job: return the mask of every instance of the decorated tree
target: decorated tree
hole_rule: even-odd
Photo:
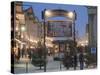
[[[41,43],[42,42],[38,42],[38,44],[36,45],[38,45],[35,51],[33,52],[32,57],[32,64],[37,67],[40,67],[40,70],[43,65],[44,67],[44,48]]]

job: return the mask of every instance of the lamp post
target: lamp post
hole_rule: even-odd
[[[76,34],[75,23],[76,16],[76,12],[74,11],[73,23],[74,27],[73,26],[74,30],[74,47],[76,43]]]
[[[77,18],[76,13],[74,9],[74,12],[70,12],[68,13],[68,17],[71,18],[73,25],[73,37],[74,43],[74,47],[75,49],[76,41],[76,31],[75,26],[76,28],[75,24],[76,16]],[[76,50],[75,51],[76,53]]]
[[[76,25],[75,23],[76,17],[76,13],[74,9],[73,21],[73,24],[74,28],[73,26],[74,34],[74,45],[75,51],[75,55],[77,55],[76,52],[77,54],[76,47],[76,27],[75,29]]]
[[[43,38],[44,50],[44,61],[45,59],[44,64],[44,72],[46,72],[46,49],[45,40],[46,42],[45,38],[46,34],[45,33],[45,13],[46,9],[45,8],[42,12],[43,25]]]
[[[74,46],[75,46],[76,39],[75,36],[76,38],[75,31],[75,26],[76,14],[75,9],[74,12],[68,12],[68,17],[71,18],[73,25],[73,34]]]
[[[20,24],[20,38],[21,42],[23,42],[23,34],[22,33],[26,31],[26,29],[25,24]],[[21,50],[21,55],[23,58],[23,52],[22,51],[24,50]],[[21,43],[21,48],[20,49],[24,48],[23,47],[23,45]]]
[[[28,73],[28,63],[29,59],[28,58],[28,54],[27,56],[24,61],[25,61],[26,67],[26,73]],[[26,31],[26,27],[23,25],[21,25],[21,30],[20,28],[21,32],[25,32]],[[22,37],[21,36],[21,38],[22,38]]]

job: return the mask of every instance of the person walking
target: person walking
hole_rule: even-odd
[[[20,58],[20,48],[18,48],[18,61]]]
[[[32,49],[30,48],[29,47],[28,52],[29,57],[31,60],[32,54]]]
[[[71,58],[69,54],[70,53],[66,53],[64,57],[63,64],[64,62],[64,66],[66,67],[67,71],[71,65]]]
[[[84,58],[83,53],[80,53],[79,56],[80,68],[80,70],[83,70],[84,66]]]
[[[21,53],[22,59],[24,56],[24,49],[25,51],[24,46],[21,51]]]
[[[76,70],[77,64],[77,56],[76,53],[73,57],[73,64],[74,70]]]
[[[20,58],[20,48],[18,48],[16,50],[15,57],[17,64]]]

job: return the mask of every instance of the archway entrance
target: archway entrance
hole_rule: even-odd
[[[75,11],[71,12],[64,10],[60,9],[56,9],[50,10],[44,9],[44,11],[42,11],[43,26],[44,32],[43,43],[44,41],[44,56],[45,62],[46,60],[47,54],[45,54],[46,52],[46,37],[51,37],[53,42],[55,42],[57,39],[58,37],[59,39],[57,43],[59,48],[58,51],[59,49],[58,53],[59,53],[58,55],[60,56],[60,51],[61,52],[65,53],[63,52],[66,51],[67,48],[67,51],[71,51],[69,49],[70,44],[69,46],[69,43],[66,43],[65,40],[69,40],[67,39],[69,38],[75,42],[75,23],[76,15]],[[56,21],[58,20],[54,21],[49,21],[46,19],[53,17],[58,17],[56,16],[63,17],[64,17],[70,21]],[[46,62],[44,64],[44,71],[46,71]],[[63,37],[63,39],[60,38]],[[64,38],[64,41],[61,41],[63,40]],[[56,39],[53,39],[54,38]]]

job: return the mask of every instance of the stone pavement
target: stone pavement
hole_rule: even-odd
[[[75,70],[73,68],[69,68],[69,70],[66,70],[66,69],[60,61],[54,61],[52,57],[48,56],[47,57],[47,62],[48,60],[46,67],[47,65],[46,69],[48,69],[45,71],[50,72],[63,71],[68,71]],[[26,73],[26,65],[25,61],[26,59],[25,58],[21,58],[19,62],[14,65],[15,69],[14,70],[16,74],[22,73]],[[37,73],[44,72],[44,68],[42,67],[41,71],[40,68],[41,67],[35,67],[35,66],[31,64],[31,59],[28,63],[28,73]],[[80,70],[79,65],[78,63],[78,68],[77,66],[76,70]],[[89,68],[85,68],[83,69],[87,69]],[[61,64],[61,69],[60,67]]]

